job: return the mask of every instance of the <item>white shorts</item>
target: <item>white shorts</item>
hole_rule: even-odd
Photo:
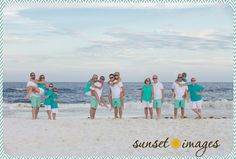
[[[147,101],[142,101],[142,104],[144,108],[152,108],[152,103],[151,103]]]
[[[89,91],[85,93],[85,95],[90,96],[91,96],[91,91]]]
[[[191,109],[202,109],[202,100],[198,101],[191,101],[190,104]]]
[[[51,105],[45,105],[45,110],[48,111],[46,110],[51,110]]]
[[[40,88],[39,87],[40,92],[39,93],[40,96],[43,96],[44,94],[44,89]]]
[[[52,110],[52,113],[58,113],[58,108],[54,108],[50,110]]]

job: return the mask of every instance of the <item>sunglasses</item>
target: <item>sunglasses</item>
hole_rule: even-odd
[[[195,80],[190,80],[193,81],[197,81]]]
[[[155,79],[159,79],[157,78],[152,78]]]
[[[33,74],[31,75],[29,76],[36,76]]]
[[[106,80],[103,78],[99,79],[102,80]]]
[[[177,78],[181,78],[183,77],[179,77]]]
[[[113,76],[112,76],[108,78],[110,78],[111,79],[115,77]]]

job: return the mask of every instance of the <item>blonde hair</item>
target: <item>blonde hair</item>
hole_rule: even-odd
[[[90,81],[95,81],[95,79],[98,79],[98,75],[97,74],[93,74],[92,79],[91,77]]]

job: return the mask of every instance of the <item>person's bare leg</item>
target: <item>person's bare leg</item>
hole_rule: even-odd
[[[90,108],[90,119],[94,119],[95,117],[95,115],[96,109],[92,108]]]
[[[56,113],[52,113],[53,119],[54,120],[56,120]]]
[[[51,110],[47,110],[48,118],[49,119],[51,120],[52,119],[51,114]]]
[[[122,106],[122,113],[124,110],[124,101],[125,103],[124,97],[124,93],[122,92],[121,91],[120,95]]]
[[[148,108],[146,107],[144,108],[145,118],[148,119]]]
[[[28,87],[27,88],[27,93],[25,97],[23,98],[27,99],[31,96],[29,95],[33,92],[33,88],[34,87],[30,86]]]
[[[32,120],[35,120],[35,112],[36,112],[35,108],[32,108]]]
[[[148,108],[150,113],[150,118],[153,119],[153,109],[152,108]]]
[[[201,109],[198,109],[198,113],[201,120],[203,118]]]
[[[118,118],[118,108],[116,106],[114,109],[114,118]]]
[[[123,111],[122,107],[120,108],[119,109],[119,117],[121,120],[123,112]]]
[[[156,110],[157,114],[157,119],[160,119],[161,115],[161,108],[157,108]]]
[[[108,108],[109,108],[107,105],[106,101],[105,100],[102,95],[100,99],[102,104],[101,106]]]
[[[181,118],[184,118],[184,112],[185,112],[183,107],[182,109],[181,107]]]
[[[111,106],[110,110],[111,112],[114,108],[112,102],[112,96],[109,95],[108,98],[109,102]]]
[[[34,92],[35,93],[39,93],[40,91],[40,89],[36,87],[29,86],[28,88],[27,86],[27,93],[25,97],[23,98],[28,99],[29,98],[31,93]]]
[[[92,109],[91,107],[89,112],[90,116],[90,119],[94,119],[92,117]]]
[[[35,119],[37,119],[38,118],[39,108],[36,108],[35,115]]]
[[[98,96],[97,92],[93,90],[91,90],[91,95],[95,97],[99,104],[100,105],[101,105],[101,101]]]
[[[178,109],[176,108],[174,108],[174,119],[178,118],[177,117],[177,113]]]

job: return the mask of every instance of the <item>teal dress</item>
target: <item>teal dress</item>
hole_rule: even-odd
[[[49,97],[47,98],[45,98],[44,101],[44,105],[51,105],[51,98],[53,94],[53,90],[51,89],[47,89],[45,92],[45,96]]]
[[[89,80],[86,85],[86,87],[84,91],[84,93],[86,93],[90,91],[91,83]]]
[[[142,100],[145,101],[151,101],[152,93],[152,86],[151,83],[148,87],[145,85],[144,85],[142,90],[143,90]]]
[[[36,85],[40,88],[44,89],[44,91],[46,87],[44,83],[39,83]]]
[[[55,93],[53,93],[51,97],[51,109],[58,108],[58,102],[56,102],[53,100],[58,99],[58,95]]]

